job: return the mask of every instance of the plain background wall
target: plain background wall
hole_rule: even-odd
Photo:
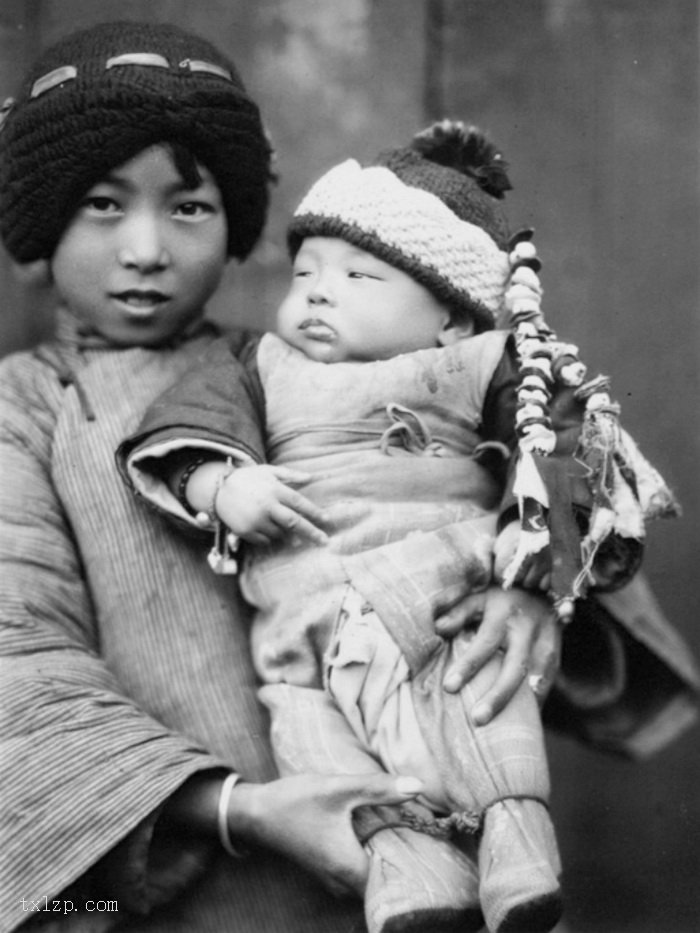
[[[3,0],[0,16],[0,98],[10,95],[27,59],[41,47],[77,27],[116,18],[169,21],[195,29],[229,51],[261,106],[279,154],[280,178],[265,238],[244,268],[229,268],[224,288],[212,306],[216,316],[266,325],[285,283],[284,220],[310,181],[341,158],[370,156],[383,147],[404,142],[430,119],[447,115],[474,122],[490,132],[509,160],[515,190],[506,201],[513,228],[534,225],[543,267],[547,317],[558,332],[578,344],[591,369],[609,373],[628,428],[683,501],[684,519],[651,528],[646,570],[666,611],[698,651],[699,553],[700,379],[698,121],[698,3],[694,0],[367,0],[10,0]],[[696,728],[658,758],[640,765],[608,759],[555,736],[550,741],[554,789],[553,807],[565,860],[569,923],[574,930],[604,933],[695,933],[700,927],[700,750]],[[0,257],[0,352],[22,349],[50,331],[51,295],[12,275],[7,257]]]

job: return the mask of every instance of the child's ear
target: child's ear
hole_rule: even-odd
[[[457,341],[474,335],[474,325],[472,320],[456,322],[449,317],[443,324],[437,336],[438,345],[443,346],[454,345]]]
[[[50,261],[46,259],[40,259],[29,263],[21,264],[14,262],[12,264],[13,273],[17,280],[21,285],[34,289],[45,288],[53,284],[53,278]]]

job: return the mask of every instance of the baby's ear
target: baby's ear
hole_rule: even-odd
[[[453,345],[460,340],[473,336],[474,332],[474,325],[472,320],[462,321],[455,321],[451,319],[447,319],[438,333],[437,339],[438,345],[443,346]]]

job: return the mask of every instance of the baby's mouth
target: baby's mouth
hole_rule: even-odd
[[[331,342],[335,340],[337,335],[335,329],[322,319],[312,318],[304,320],[299,326],[299,330],[304,332],[305,336],[311,339],[323,342]]]

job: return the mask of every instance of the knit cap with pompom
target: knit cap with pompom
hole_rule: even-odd
[[[63,38],[40,56],[28,73],[15,100],[6,102],[0,134],[0,233],[10,254],[21,264],[50,257],[84,194],[110,171],[154,144],[169,143],[186,147],[213,174],[220,189],[228,221],[228,253],[242,260],[252,250],[265,224],[269,195],[271,150],[256,103],[250,98],[232,62],[209,42],[171,25],[129,22],[103,23]]]
[[[365,167],[351,159],[336,166],[319,179],[299,204],[288,231],[288,244],[293,257],[304,239],[311,236],[340,237],[407,273],[460,315],[471,317],[477,331],[492,329],[502,306],[509,273],[508,248],[508,226],[499,202],[511,187],[502,155],[481,130],[457,121],[442,120],[416,135],[409,146],[382,152]]]

